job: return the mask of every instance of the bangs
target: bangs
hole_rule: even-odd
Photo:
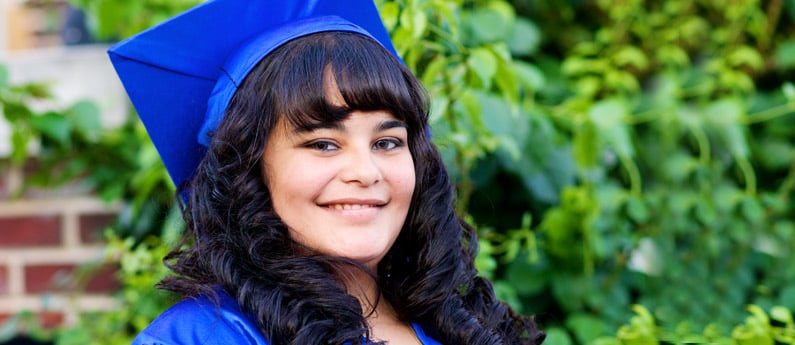
[[[279,74],[274,85],[274,109],[279,116],[285,116],[288,122],[298,128],[324,123],[333,123],[344,120],[352,110],[367,111],[383,110],[388,111],[411,128],[424,127],[425,117],[425,97],[418,85],[412,83],[409,71],[392,55],[374,40],[360,34],[341,32],[324,32],[311,35],[289,42],[280,48],[286,54],[280,62]],[[324,82],[327,78],[335,81],[345,103],[342,107],[331,104],[324,90]]]

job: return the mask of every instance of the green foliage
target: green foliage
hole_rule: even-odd
[[[124,209],[120,218],[119,233],[140,239],[149,234],[158,234],[163,222],[163,213],[170,208],[174,198],[174,187],[143,127],[138,120],[130,120],[118,128],[102,129],[99,110],[92,102],[80,101],[66,107],[56,106],[46,84],[9,85],[3,75],[7,74],[5,67],[0,66],[0,112],[11,126],[12,151],[6,164],[19,168],[26,168],[30,173],[21,189],[14,192],[17,196],[32,188],[56,188],[69,183],[75,183],[95,192],[104,200],[110,202],[124,201]]]
[[[794,266],[795,228],[795,57],[795,5],[794,1],[636,0],[556,1],[546,0],[377,0],[384,22],[407,66],[420,78],[430,93],[432,134],[457,185],[457,211],[479,229],[481,249],[475,263],[482,274],[492,280],[499,297],[524,314],[535,314],[549,335],[548,344],[632,344],[699,343],[738,344],[793,343],[791,310],[795,310]],[[174,193],[140,125],[133,122],[118,131],[96,134],[92,106],[86,103],[48,113],[29,106],[46,98],[46,86],[9,87],[7,72],[0,68],[0,95],[6,116],[15,126],[13,163],[25,162],[31,146],[40,148],[42,164],[60,172],[42,181],[65,181],[78,177],[109,200],[125,200],[127,207],[119,233],[134,234],[155,259],[161,245],[145,236],[160,233],[170,204],[159,192]],[[79,0],[97,19],[97,28],[106,36],[124,37],[169,16],[188,2]],[[84,326],[104,322],[120,325],[135,315],[118,312],[87,317]],[[74,342],[110,335],[79,329],[60,333]],[[129,282],[121,303],[138,303],[134,296],[150,288]],[[135,330],[156,313],[150,304],[127,330]],[[120,250],[122,257],[139,255],[135,245]],[[141,273],[148,285],[161,273]],[[122,271],[131,280],[139,272]],[[118,340],[122,344],[131,333],[123,333]],[[115,157],[111,165],[101,158]]]
[[[72,279],[75,286],[84,286],[80,281],[87,281],[95,270],[106,264],[118,263],[120,267],[118,275],[123,287],[117,293],[119,308],[113,311],[83,314],[78,327],[53,331],[42,329],[32,313],[23,313],[5,322],[0,333],[0,339],[12,337],[21,331],[40,339],[54,339],[57,344],[126,344],[173,300],[167,293],[152,288],[167,272],[161,261],[184,227],[179,208],[173,205],[174,189],[163,166],[142,125],[136,121],[129,121],[119,128],[101,129],[98,107],[84,100],[63,108],[55,106],[46,84],[9,85],[7,68],[0,64],[0,112],[11,125],[12,153],[1,163],[14,168],[24,168],[30,175],[15,195],[19,196],[30,188],[57,188],[69,183],[92,191],[108,202],[122,203],[122,210],[117,223],[107,235],[109,241],[105,262],[89,262]]]
[[[515,12],[509,3],[502,1],[491,1],[479,6],[471,6],[462,1],[411,1],[379,2],[386,26],[392,33],[394,44],[408,66],[424,82],[432,101],[431,122],[434,138],[457,182],[459,193],[459,211],[465,213],[475,182],[470,174],[478,160],[493,152],[498,152],[514,171],[529,169],[536,171],[523,182],[529,185],[554,183],[563,184],[574,177],[572,166],[570,175],[560,174],[554,181],[542,181],[541,173],[568,163],[563,162],[550,166],[535,167],[533,163],[519,158],[527,147],[539,142],[527,134],[534,129],[544,130],[549,124],[543,119],[531,113],[532,107],[523,107],[519,100],[531,102],[534,91],[543,87],[544,77],[538,68],[530,62],[515,60],[511,54],[528,54],[535,50],[538,43],[521,39],[526,35],[538,37],[539,33],[530,21],[517,19]],[[547,144],[548,150],[539,154],[560,155],[556,148]],[[554,188],[550,187],[546,189],[553,193]]]
[[[82,315],[77,326],[57,330],[54,335],[55,345],[114,344],[127,344],[169,305],[177,301],[177,296],[165,291],[153,289],[153,286],[169,273],[161,261],[175,243],[182,230],[181,216],[179,210],[175,208],[169,215],[162,236],[150,236],[138,244],[133,237],[122,238],[111,230],[106,233],[108,244],[106,248],[105,260],[108,264],[118,262],[119,270],[117,274],[123,287],[115,294],[120,304],[118,308],[112,311],[89,312]]]
[[[110,0],[68,0],[73,4],[85,10],[95,19],[91,24],[94,33],[101,39],[121,39],[131,36],[165,20],[199,3],[203,0],[130,0],[126,1]]]
[[[476,263],[482,274],[494,280],[498,293],[520,311],[545,316],[554,343],[592,343],[601,335],[614,334],[631,315],[632,305],[645,304],[665,329],[706,327],[725,337],[731,328],[714,326],[740,323],[745,304],[795,306],[792,289],[793,269],[780,263],[794,261],[790,249],[795,245],[792,198],[795,175],[795,91],[791,82],[793,29],[792,3],[773,2],[765,7],[755,1],[716,2],[712,1],[404,1],[382,3],[382,14],[405,61],[431,92],[433,134],[459,187],[459,211],[479,226],[481,251]]]
[[[39,339],[50,339],[58,344],[129,344],[133,337],[175,300],[173,295],[152,288],[167,273],[161,259],[174,244],[183,227],[180,210],[174,203],[174,187],[141,123],[134,117],[118,128],[102,128],[99,110],[92,102],[81,101],[66,107],[57,106],[49,91],[49,85],[40,83],[17,85],[10,85],[7,67],[0,65],[0,113],[11,126],[12,153],[0,161],[4,167],[25,169],[27,176],[21,188],[13,193],[16,198],[31,188],[58,188],[68,184],[93,192],[108,203],[120,203],[122,208],[116,224],[107,235],[109,241],[105,261],[88,263],[72,278],[75,282],[74,286],[83,286],[80,281],[89,279],[93,271],[105,264],[119,263],[118,277],[122,284],[122,289],[116,293],[118,308],[112,311],[93,312],[82,315],[77,326],[63,329],[47,330],[42,328],[32,313],[22,313],[6,321],[0,331],[0,338],[7,339],[21,332]]]
[[[729,336],[721,334],[713,325],[707,327],[700,331],[686,327],[680,327],[672,331],[660,328],[655,318],[647,308],[636,304],[632,309],[635,311],[628,324],[622,325],[619,329],[615,337],[602,337],[591,343],[601,345],[616,345],[620,344],[633,345],[656,344],[695,344],[752,345],[795,344],[795,324],[790,310],[780,306],[773,306],[768,313],[757,305],[751,305],[747,307],[749,314],[741,324],[736,325]]]

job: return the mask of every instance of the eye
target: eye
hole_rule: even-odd
[[[378,150],[387,151],[403,146],[403,142],[399,140],[394,138],[389,138],[391,139],[381,139],[377,141],[373,144],[373,149]]]
[[[324,152],[333,151],[339,149],[339,147],[335,144],[329,141],[321,140],[317,140],[319,141],[314,141],[307,144],[306,143],[306,147],[315,150]]]

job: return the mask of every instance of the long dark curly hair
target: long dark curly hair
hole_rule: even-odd
[[[183,209],[188,228],[183,245],[168,255],[165,261],[176,274],[160,283],[160,287],[189,296],[212,293],[220,287],[235,298],[243,310],[253,318],[267,339],[274,344],[330,344],[357,343],[370,334],[359,300],[347,293],[337,272],[343,266],[363,267],[343,258],[306,254],[291,238],[286,227],[274,211],[268,189],[263,182],[261,160],[271,130],[281,117],[295,125],[322,121],[340,121],[347,115],[329,110],[323,86],[323,73],[333,73],[346,105],[355,111],[387,110],[408,125],[408,145],[415,164],[416,184],[407,218],[397,240],[379,265],[376,280],[382,293],[402,320],[420,323],[430,336],[446,344],[540,344],[545,338],[532,319],[518,315],[496,298],[490,282],[478,276],[474,266],[477,241],[473,229],[458,218],[453,209],[454,192],[447,172],[428,134],[427,98],[423,89],[407,68],[375,41],[360,34],[324,31],[290,41],[264,58],[239,87],[212,139],[207,153],[183,195],[189,194]]]

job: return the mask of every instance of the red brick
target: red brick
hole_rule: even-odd
[[[108,227],[112,225],[116,222],[117,216],[116,214],[110,214],[106,213],[102,214],[99,213],[95,214],[84,214],[79,217],[80,236],[82,243],[100,243],[103,239],[103,231]]]
[[[46,292],[55,292],[74,291],[78,289],[82,291],[93,293],[103,293],[112,292],[117,290],[122,286],[115,274],[118,270],[118,265],[112,264],[104,265],[100,267],[83,267],[77,268],[73,265],[65,264],[50,264],[46,265],[30,265],[25,267],[25,289],[27,293],[34,294]]]
[[[37,318],[40,324],[45,328],[51,329],[61,325],[64,323],[64,314],[60,312],[48,311],[37,312]]]
[[[7,295],[9,292],[9,286],[8,269],[6,266],[0,265],[0,296]],[[2,324],[2,321],[0,321],[0,324]]]
[[[116,275],[120,268],[117,264],[109,264],[101,267],[96,270],[90,272],[90,277],[85,286],[85,291],[93,293],[105,293],[117,291],[122,286]]]
[[[0,325],[13,318],[20,318],[22,324],[18,326],[22,332],[27,325],[33,327],[41,326],[48,329],[52,329],[63,324],[64,320],[64,316],[63,313],[54,311],[40,311],[35,313],[35,319],[31,320],[26,316],[22,316],[18,314],[14,314],[0,313]]]
[[[29,265],[24,268],[24,275],[25,289],[26,293],[33,294],[56,291],[69,291],[73,285],[72,273],[75,269],[74,265],[64,264],[47,264],[45,265]]]
[[[61,243],[61,218],[55,215],[50,215],[46,216],[29,216],[7,217],[0,218],[0,247],[40,246],[57,245]]]

